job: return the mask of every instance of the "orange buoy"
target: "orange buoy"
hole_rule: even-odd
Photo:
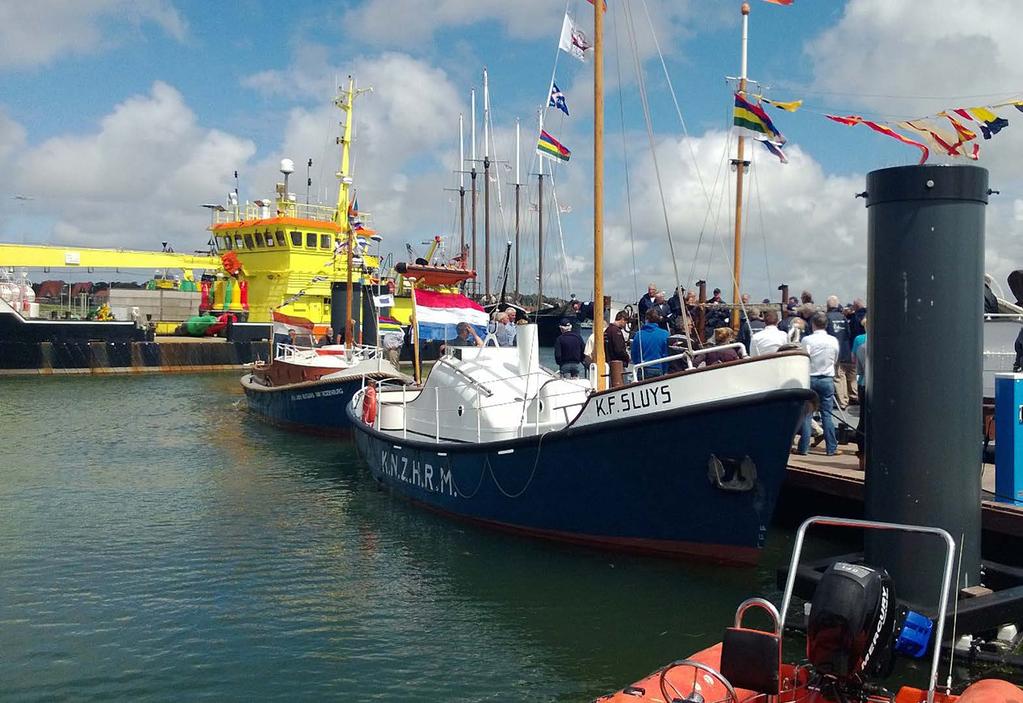
[[[1023,690],[1007,681],[998,679],[984,679],[974,683],[965,689],[958,699],[958,703],[1023,703]]]
[[[365,424],[373,426],[377,412],[377,401],[375,385],[371,384],[366,387],[363,398],[362,409],[362,419]]]

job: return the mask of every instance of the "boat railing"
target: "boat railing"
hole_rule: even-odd
[[[260,201],[256,203],[248,202],[244,204],[222,210],[214,210],[214,224],[222,224],[236,222],[262,220],[278,217],[289,217],[324,222],[331,222],[335,220],[336,207],[331,206],[300,203],[279,202],[264,204],[268,201]]]
[[[335,356],[343,357],[350,361],[355,360],[366,360],[379,359],[383,357],[382,351],[379,347],[357,344],[343,351],[339,350]],[[314,352],[323,347],[308,346],[285,343],[276,343],[274,360],[289,361],[301,353]]]
[[[908,533],[929,534],[939,537],[945,544],[945,558],[936,620],[933,650],[927,699],[927,703],[933,703],[937,680],[940,655],[952,576],[953,563],[956,547],[955,541],[947,531],[941,528],[845,518],[815,516],[804,521],[797,530],[783,595],[779,621],[784,624],[790,606],[806,531],[813,525]]]
[[[415,397],[420,398],[428,392],[428,396],[422,402],[432,402],[431,413],[433,421],[430,431],[436,443],[443,441],[443,429],[461,425],[457,418],[464,417],[464,404],[457,401],[464,401],[466,387],[475,392],[475,409],[476,440],[480,442],[488,439],[484,435],[503,435],[505,439],[509,430],[513,430],[515,438],[541,434],[543,427],[553,424],[562,425],[568,424],[574,416],[571,410],[585,406],[585,400],[559,405],[554,409],[562,411],[564,419],[555,421],[551,418],[541,422],[542,404],[554,402],[560,397],[577,397],[582,388],[578,387],[559,392],[548,393],[541,397],[539,391],[545,384],[540,385],[535,395],[527,398],[520,397],[496,402],[485,402],[495,394],[486,384],[463,374],[469,381],[441,388],[420,389]],[[408,404],[411,400],[408,386],[396,380],[376,382],[378,393],[388,392],[387,406],[402,405],[401,430],[403,438],[408,436],[409,426]],[[485,429],[482,425],[482,411],[499,409],[503,407],[521,407],[518,423],[499,427]],[[361,407],[366,382],[353,398],[353,407]],[[498,379],[491,382],[514,380],[537,374],[521,374]],[[450,404],[452,408],[442,408],[444,397],[454,397],[456,402]],[[382,413],[378,412],[373,427],[379,430]],[[392,397],[401,391],[401,401]],[[416,433],[423,434],[424,427],[418,427]]]
[[[705,355],[712,352],[730,349],[735,349],[741,358],[747,356],[745,346],[740,342],[735,342],[727,344],[703,348],[691,351],[687,350],[680,353],[660,358],[638,363],[632,365],[632,372],[634,376],[637,369],[645,368],[654,365],[660,365],[677,360],[686,360],[688,368],[695,368],[698,364],[698,357]]]

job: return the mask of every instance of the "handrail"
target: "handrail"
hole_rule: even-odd
[[[466,385],[474,388],[486,394],[489,399],[494,393],[484,384],[466,373],[457,367],[445,358],[440,358],[437,362],[449,368],[458,375],[463,378],[467,379]],[[509,377],[509,381],[512,378],[517,378],[522,375]],[[503,379],[494,379],[497,380],[505,380]],[[457,388],[458,386],[453,387]]]
[[[748,356],[746,352],[745,347],[741,342],[735,342],[724,345],[720,345],[696,350],[690,353],[688,350],[682,353],[661,358],[633,364],[632,369],[634,370],[656,364],[662,364],[671,361],[684,358],[692,358],[712,352],[733,348],[740,350],[739,358],[744,358]]]
[[[784,624],[788,612],[794,587],[799,560],[806,531],[812,525],[858,528],[870,530],[897,531],[913,533],[932,534],[944,540],[946,547],[946,552],[939,603],[928,692],[927,703],[933,703],[937,680],[940,653],[952,574],[953,560],[956,547],[955,541],[947,531],[941,528],[863,520],[817,516],[806,519],[798,528],[785,586],[779,620]]]

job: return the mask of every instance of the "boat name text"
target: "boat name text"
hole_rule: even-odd
[[[344,388],[336,388],[334,389],[330,389],[308,392],[295,395],[293,400],[299,401],[322,397],[327,397],[340,395],[344,393]]]
[[[639,388],[604,396],[598,396],[595,400],[597,417],[602,417],[614,414],[622,414],[651,407],[660,407],[671,403],[671,393],[668,383],[655,387]]]
[[[431,464],[409,459],[407,456],[400,456],[382,449],[381,454],[381,471],[384,475],[405,483],[433,492],[453,496],[457,495],[450,469],[442,466],[435,467]]]

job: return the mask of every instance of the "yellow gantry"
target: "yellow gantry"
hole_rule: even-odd
[[[222,269],[219,257],[206,254],[191,254],[121,249],[110,249],[0,243],[0,267],[18,267],[52,269],[64,268],[85,269],[197,269],[210,271]]]

